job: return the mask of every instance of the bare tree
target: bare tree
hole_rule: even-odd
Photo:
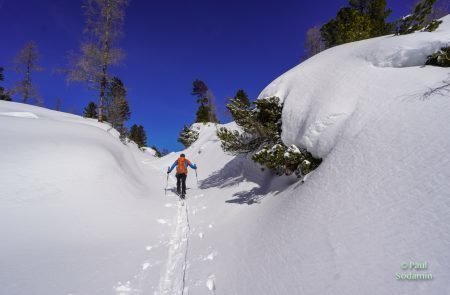
[[[13,62],[15,71],[20,74],[24,76],[22,80],[17,83],[12,92],[21,96],[23,102],[26,103],[30,98],[34,98],[39,105],[43,104],[42,103],[42,99],[39,95],[37,90],[35,86],[33,85],[31,76],[33,71],[41,71],[44,69],[37,65],[40,58],[37,45],[34,41],[29,41],[20,51],[16,56]]]
[[[218,123],[217,112],[217,107],[215,97],[211,90],[208,89],[207,93],[208,103],[210,109],[209,116],[210,117],[209,120],[211,122]]]
[[[102,121],[103,104],[106,93],[106,88],[110,78],[109,69],[110,65],[117,65],[123,57],[122,49],[114,47],[118,39],[122,34],[122,28],[125,16],[125,8],[130,0],[85,0],[83,7],[85,11],[86,21],[85,29],[86,39],[80,46],[80,56],[72,56],[71,62],[71,68],[68,72],[67,81],[73,81],[86,82],[89,88],[99,90],[99,121]]]
[[[325,50],[325,44],[322,38],[320,31],[320,27],[318,26],[314,26],[308,30],[306,36],[305,47],[306,53],[308,58],[313,56],[322,51]]]

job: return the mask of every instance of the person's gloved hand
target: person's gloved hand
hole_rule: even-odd
[[[197,167],[195,163],[193,166],[194,166],[193,170],[194,168],[196,171]]]

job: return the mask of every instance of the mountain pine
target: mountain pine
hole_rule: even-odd
[[[0,86],[0,100],[11,101],[11,99],[10,95],[7,92],[6,93],[4,88]],[[4,71],[3,67],[0,67],[0,81],[2,81],[4,80],[3,69]]]
[[[397,35],[409,34],[419,30],[425,29],[427,31],[434,31],[439,26],[442,21],[432,20],[428,22],[428,16],[433,12],[433,6],[437,0],[421,0],[415,7],[413,13],[401,19],[397,31]]]
[[[442,67],[450,67],[450,47],[446,47],[442,48],[437,52],[429,56],[428,56],[427,60],[426,65],[430,65]]]
[[[190,146],[198,139],[199,133],[191,128],[188,128],[185,124],[179,135],[178,140],[185,148],[188,148]]]
[[[87,107],[84,108],[84,112],[83,116],[86,118],[97,118],[97,111],[98,107],[97,106],[94,102],[90,102]]]
[[[241,154],[252,154],[252,159],[261,165],[273,171],[278,175],[289,175],[294,173],[298,176],[305,175],[314,169],[320,164],[321,160],[315,158],[305,150],[300,150],[296,146],[286,147],[281,140],[281,126],[282,122],[281,117],[283,105],[280,101],[278,97],[272,97],[265,99],[260,99],[254,102],[251,108],[238,99],[232,99],[227,106],[235,122],[240,128],[240,130],[230,130],[223,127],[218,130],[217,134],[221,142],[222,149],[226,152],[234,155]]]

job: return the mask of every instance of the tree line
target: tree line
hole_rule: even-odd
[[[122,29],[125,17],[125,10],[130,0],[84,0],[82,7],[85,18],[84,34],[78,53],[69,52],[68,66],[57,71],[66,75],[67,83],[79,82],[98,93],[98,104],[91,100],[85,108],[83,116],[87,118],[94,118],[101,122],[107,122],[120,133],[121,141],[133,140],[139,147],[147,147],[147,137],[143,126],[134,124],[129,131],[125,124],[131,118],[131,112],[127,96],[127,91],[123,82],[119,77],[111,75],[111,67],[117,65],[124,57],[123,50],[117,46],[117,42],[123,34]],[[13,69],[23,77],[11,89],[7,90],[0,85],[0,100],[12,101],[14,96],[23,103],[33,102],[42,106],[43,100],[38,91],[33,79],[35,73],[44,70],[39,64],[41,58],[37,44],[33,41],[29,41],[17,54],[13,61]],[[57,97],[55,107],[56,111],[61,109],[62,99]],[[0,67],[0,81],[4,80],[4,68]]]
[[[437,19],[449,14],[450,0],[419,0],[414,7],[410,14],[392,22],[388,22],[387,19],[392,13],[392,9],[387,8],[386,0],[349,0],[348,6],[342,8],[338,11],[336,16],[321,26],[315,26],[309,29],[306,34],[305,49],[308,58],[326,49],[339,45],[347,43],[391,34],[400,35],[409,34],[419,30],[428,31],[430,32],[436,30],[440,23]]]

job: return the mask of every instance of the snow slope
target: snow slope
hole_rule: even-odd
[[[450,18],[446,17],[438,31],[397,37],[388,36],[344,45],[322,52],[278,78],[261,93],[260,98],[277,95],[286,103],[283,112],[283,139],[286,144],[296,144],[323,158],[323,164],[301,184],[293,177],[273,177],[244,157],[225,155],[221,150],[214,125],[193,125],[200,133],[199,139],[183,153],[198,166],[198,183],[194,171],[189,171],[187,199],[182,205],[174,194],[175,178],[171,174],[166,191],[166,170],[180,154],[173,153],[159,159],[153,157],[151,151],[141,152],[133,144],[123,145],[107,125],[75,116],[26,105],[0,101],[0,177],[3,181],[0,191],[0,285],[4,294],[312,294],[450,294],[450,183],[450,138],[450,96],[445,90],[423,97],[430,87],[438,87],[450,78],[448,69],[421,66],[427,55],[450,41]],[[411,262],[428,262],[428,269],[421,272],[434,275],[431,281],[398,281],[395,273],[408,273],[400,265]]]
[[[116,132],[107,125],[72,115],[21,104],[0,101],[0,141],[2,147],[0,177],[2,181],[0,192],[0,230],[2,238],[0,242],[0,282],[3,294],[111,294],[114,285],[121,280],[131,279],[138,271],[141,263],[148,255],[145,246],[158,242],[165,229],[155,220],[172,215],[163,206],[153,209],[158,203],[152,196],[161,195],[162,187],[149,186],[147,177],[153,177],[156,182],[165,180],[162,173],[147,174],[143,163],[154,158],[139,151],[134,144],[124,145],[118,140]]]

